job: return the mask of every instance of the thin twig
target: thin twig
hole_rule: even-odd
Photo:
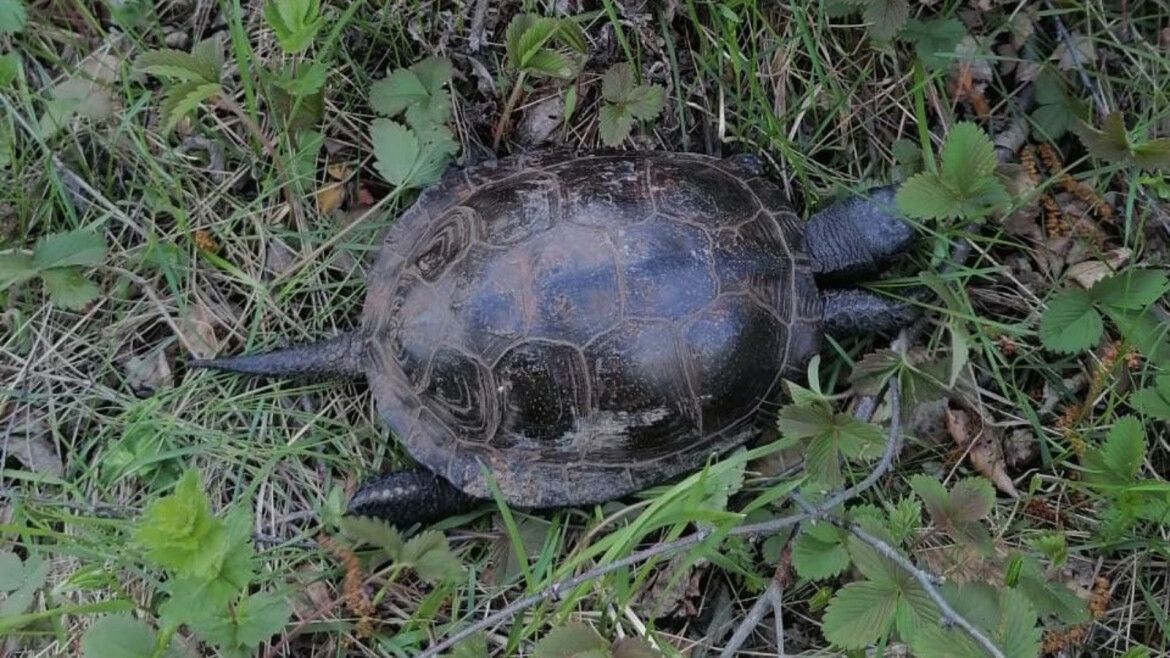
[[[1108,113],[1107,104],[1101,92],[1092,81],[1080,60],[1081,53],[1077,49],[1068,30],[1060,16],[1054,9],[1050,1],[1044,0],[1045,9],[1049,12],[1055,23],[1059,37],[1064,45],[1067,53],[1077,71],[1083,85],[1090,94],[1098,115],[1103,116]]]
[[[720,654],[720,658],[732,658],[738,654],[740,649],[771,607],[773,592],[778,592],[780,587],[779,580],[772,578],[765,593],[758,598],[743,620],[736,628],[732,636]]]
[[[292,214],[297,228],[303,232],[307,230],[302,211],[291,185],[292,181],[273,142],[269,138],[262,129],[235,100],[225,95],[220,95],[215,102],[217,106],[233,114],[241,123],[250,135],[259,141],[263,150],[274,166],[281,181],[281,188],[287,204]]]
[[[681,551],[700,544],[713,535],[714,530],[704,529],[671,542],[661,543],[614,561],[593,568],[581,574],[555,582],[539,592],[517,600],[457,632],[420,654],[418,658],[433,658],[477,632],[499,624],[538,604],[560,596],[564,592],[617,570]],[[821,517],[827,510],[832,509],[859,495],[874,485],[890,467],[897,452],[900,434],[900,397],[897,387],[890,387],[887,391],[891,417],[885,451],[869,475],[856,485],[834,495],[814,510],[814,514],[803,512],[763,522],[736,527],[727,531],[727,536],[753,537],[772,534],[807,520]]]
[[[782,613],[783,607],[783,589],[784,583],[783,582],[776,588],[770,588],[766,593],[771,603],[774,615],[774,633],[778,658],[782,658],[785,656],[784,645],[784,629]]]
[[[766,614],[770,608],[774,615],[774,628],[777,653],[783,656],[782,592],[787,580],[787,573],[790,566],[792,537],[796,535],[796,531],[788,538],[781,552],[780,561],[766,590],[757,600],[749,612],[736,628],[720,655],[720,658],[729,658],[739,654],[739,650]]]

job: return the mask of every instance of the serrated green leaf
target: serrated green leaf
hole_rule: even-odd
[[[656,85],[640,85],[631,92],[625,104],[627,109],[635,118],[646,121],[655,119],[661,112],[665,98],[663,88]]]
[[[477,632],[454,646],[451,651],[443,654],[444,658],[489,658],[489,655],[486,637],[483,632]]]
[[[533,658],[592,658],[596,656],[605,657],[609,655],[609,643],[591,627],[582,623],[571,623],[552,630],[537,643],[533,652]]]
[[[603,143],[608,146],[615,147],[621,144],[629,135],[633,125],[633,115],[621,105],[604,104],[599,111],[598,133]]]
[[[194,45],[191,51],[192,56],[205,81],[216,83],[220,82],[224,67],[224,47],[222,38],[219,33],[202,40]]]
[[[1067,560],[1068,554],[1067,542],[1064,534],[1056,532],[1050,532],[1038,536],[1028,540],[1028,545],[1035,550],[1046,556],[1051,562],[1054,567],[1059,567]]]
[[[420,146],[418,138],[412,130],[394,121],[386,119],[375,119],[371,127],[371,138],[375,160],[375,168],[386,181],[396,186],[404,185],[409,181],[420,154]]]
[[[527,67],[529,59],[547,43],[556,33],[558,29],[558,23],[556,19],[544,17],[533,14],[518,14],[511,19],[506,34],[506,48],[508,57],[518,69]]]
[[[100,292],[96,285],[88,279],[84,275],[77,267],[63,267],[44,270],[39,273],[52,302],[56,305],[69,310],[80,311],[97,298]]]
[[[974,183],[990,177],[994,174],[997,161],[992,140],[978,125],[968,121],[956,123],[948,132],[941,151],[940,173],[943,180],[953,188],[962,191],[968,191]]]
[[[188,470],[181,477],[171,494],[161,497],[150,503],[136,524],[134,541],[145,550],[143,557],[154,565],[183,574],[191,574],[199,561],[210,537],[218,528],[218,524],[211,514],[210,502],[203,491],[197,471]]]
[[[284,597],[274,593],[259,592],[244,598],[236,609],[235,616],[236,625],[235,636],[237,646],[250,648],[280,632],[288,622],[292,612]]]
[[[602,76],[602,96],[605,100],[618,104],[625,103],[636,85],[633,74],[629,64],[622,62],[611,66]]]
[[[1126,343],[1138,350],[1149,362],[1157,364],[1170,364],[1170,325],[1162,321],[1151,309],[1131,310],[1123,309],[1112,306],[1102,306],[1101,310],[1105,313],[1117,329]]]
[[[1157,376],[1153,386],[1138,390],[1131,395],[1130,403],[1139,413],[1170,422],[1170,374]]]
[[[1130,142],[1124,124],[1121,113],[1116,111],[1106,116],[1103,120],[1101,129],[1096,129],[1084,122],[1078,121],[1072,128],[1089,152],[1095,157],[1113,163],[1120,163],[1126,160],[1130,152]]]
[[[410,66],[410,70],[415,74],[427,92],[432,95],[438,93],[451,79],[453,75],[453,68],[449,61],[442,58],[430,56]]]
[[[869,24],[868,31],[873,38],[880,41],[887,41],[893,38],[903,26],[909,16],[910,9],[908,0],[870,0],[864,4],[862,11],[863,20]]]
[[[784,436],[796,439],[809,439],[818,435],[831,425],[833,417],[832,410],[828,405],[822,402],[816,402],[808,404],[790,404],[782,407],[777,417],[776,426]]]
[[[14,252],[0,254],[0,292],[12,286],[35,277],[37,272],[30,254]]]
[[[412,104],[406,109],[405,116],[407,124],[416,129],[426,129],[444,124],[450,116],[451,104],[449,95],[446,90],[439,90],[430,95],[426,103]]]
[[[32,255],[32,265],[38,269],[75,266],[94,266],[102,264],[106,256],[107,244],[103,235],[87,229],[80,229],[45,236],[37,242]]]
[[[372,109],[376,112],[388,117],[397,115],[412,105],[423,104],[429,101],[430,93],[414,71],[407,69],[397,69],[388,76],[375,82],[370,89],[369,100]]]
[[[914,43],[918,57],[926,68],[931,69],[945,68],[955,60],[951,57],[956,47],[966,34],[966,30],[961,21],[947,18],[924,21],[913,19],[906,21],[900,33],[900,38]]]
[[[921,520],[922,507],[918,500],[911,497],[902,497],[897,504],[889,508],[889,528],[891,536],[896,544],[902,544],[914,534],[921,526]]]
[[[521,55],[521,38],[538,17],[536,14],[521,13],[515,15],[510,21],[506,29],[505,40],[506,55],[513,65],[519,67]]]
[[[1144,309],[1165,296],[1170,289],[1170,279],[1165,271],[1154,269],[1129,269],[1129,270],[1109,276],[1097,282],[1090,290],[1090,296],[1097,302],[1103,305],[1119,309],[1134,310]]]
[[[421,154],[408,184],[415,187],[422,187],[430,184],[440,179],[449,166],[452,158],[458,151],[458,146],[450,130],[444,126],[433,126],[417,130],[421,144]]]
[[[980,522],[987,517],[994,506],[995,498],[994,490],[989,482],[981,478],[967,478],[956,483],[949,492],[935,478],[924,475],[916,475],[910,480],[911,487],[922,500],[934,524],[941,530],[974,546],[985,548],[989,547],[990,535]]]
[[[0,87],[6,87],[10,85],[20,77],[22,73],[22,61],[20,55],[14,52],[8,52],[0,56]]]
[[[585,54],[588,52],[588,45],[584,32],[577,22],[569,18],[563,18],[558,20],[558,29],[556,37],[563,44],[578,53]]]
[[[88,628],[81,638],[81,654],[83,658],[149,658],[153,656],[157,638],[157,632],[145,622],[125,614],[102,616]],[[184,654],[172,646],[161,655],[165,658],[176,658]]]
[[[188,81],[173,86],[168,89],[159,109],[165,118],[163,129],[164,134],[171,132],[178,123],[201,103],[222,93],[222,87],[217,83],[208,83],[193,81]]]
[[[530,73],[538,74],[565,80],[573,78],[576,74],[572,61],[563,53],[547,49],[541,49],[532,54],[523,68]]]
[[[1029,114],[1030,118],[1036,125],[1045,137],[1052,140],[1058,139],[1064,135],[1078,118],[1067,104],[1054,104],[1039,105]]]
[[[319,15],[319,3],[315,0],[266,0],[264,7],[265,18],[272,28],[282,49],[289,53],[298,53],[308,48],[324,22],[324,18]]]
[[[829,523],[821,523],[814,525],[804,525],[792,548],[792,563],[800,577],[812,580],[821,580],[834,577],[843,572],[850,565],[850,555],[844,543],[843,531]]]
[[[294,76],[291,69],[275,79],[276,84],[294,97],[308,96],[317,93],[324,85],[328,68],[325,62],[315,61],[303,64]]]
[[[205,83],[214,81],[207,78],[201,64],[190,53],[169,49],[158,49],[142,53],[135,61],[135,69],[155,76],[182,81]]]
[[[38,555],[34,554],[27,557],[22,568],[23,582],[18,588],[8,593],[4,599],[0,601],[0,619],[19,615],[27,611],[32,604],[38,590],[43,587],[48,576],[49,564]]]
[[[24,564],[16,554],[6,551],[0,551],[0,592],[6,593],[17,589],[22,586],[25,580],[25,573]]]
[[[1034,658],[1039,655],[1041,647],[1041,632],[1035,611],[1024,596],[1014,589],[995,590],[986,585],[973,583],[958,587],[948,584],[943,589],[944,596],[960,615],[980,628],[1007,658]],[[957,626],[932,625],[923,627],[908,641],[916,655],[944,658],[984,658],[987,652]]]
[[[1041,319],[1039,333],[1041,341],[1046,348],[1057,352],[1070,353],[1087,350],[1100,340],[1104,330],[1103,321],[1099,312],[1094,308],[1092,298],[1087,291],[1073,288],[1060,292],[1052,298]]]
[[[14,34],[22,32],[27,24],[27,12],[22,0],[0,0],[0,34]]]
[[[1138,167],[1151,170],[1170,169],[1170,138],[1160,138],[1133,145],[1131,150],[1133,160]]]
[[[462,563],[450,550],[446,537],[440,532],[429,530],[421,533],[410,539],[403,547],[400,558],[402,562],[410,565],[419,577],[432,584],[459,582],[465,574]]]
[[[956,216],[960,210],[960,201],[955,195],[937,175],[925,172],[921,172],[913,176],[903,183],[896,196],[897,207],[909,217],[924,219],[944,219]]]
[[[340,524],[342,531],[352,539],[379,547],[387,553],[392,559],[397,560],[401,558],[404,542],[398,529],[387,522],[371,518],[346,516],[341,519]]]
[[[822,632],[827,640],[842,649],[862,649],[888,634],[892,626],[899,599],[895,592],[872,581],[861,581],[847,584],[840,589],[830,602],[822,619]]]
[[[1043,568],[1036,559],[1028,556],[1022,556],[1021,566],[1015,587],[1024,594],[1040,616],[1053,615],[1066,624],[1075,624],[1090,623],[1091,617],[1086,602],[1064,584],[1048,580],[1045,576]]]
[[[948,495],[949,501],[950,515],[953,523],[957,525],[977,522],[987,518],[994,507],[995,501],[995,492],[990,482],[985,479],[973,477],[961,480],[955,483]]]
[[[1086,451],[1083,459],[1086,470],[1086,480],[1091,482],[1122,486],[1131,484],[1140,470],[1146,454],[1146,437],[1141,423],[1135,416],[1127,415],[1118,419],[1111,428],[1101,448]]]

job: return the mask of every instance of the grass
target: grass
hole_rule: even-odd
[[[188,467],[198,468],[215,510],[235,501],[252,508],[261,587],[283,588],[294,608],[289,649],[300,655],[415,655],[455,619],[470,620],[567,575],[685,533],[697,523],[727,524],[757,496],[776,495],[776,461],[792,465],[792,450],[754,464],[741,487],[742,457],[721,461],[708,472],[607,505],[538,515],[491,510],[438,525],[469,572],[463,584],[432,587],[383,567],[366,574],[378,610],[373,634],[362,636],[344,603],[343,566],[314,541],[320,533],[335,534],[340,503],[359,477],[410,463],[360,385],[268,383],[188,371],[187,353],[234,353],[331,335],[359,322],[366,270],[380,233],[413,199],[381,183],[370,165],[368,88],[389,70],[437,53],[455,64],[454,126],[464,153],[478,153],[489,139],[507,88],[502,33],[515,7],[489,10],[482,50],[469,51],[470,9],[411,1],[383,4],[336,4],[312,51],[332,54],[321,121],[327,156],[306,161],[250,71],[293,57],[282,53],[256,4],[140,5],[141,20],[115,28],[105,4],[36,5],[24,33],[0,36],[1,51],[22,53],[23,75],[1,94],[17,144],[0,189],[0,239],[5,248],[30,248],[40,236],[86,227],[100,231],[109,242],[107,261],[92,272],[103,294],[80,312],[55,307],[37,284],[0,291],[0,427],[0,549],[49,559],[49,578],[30,611],[126,599],[152,620],[162,579],[128,542],[135,518]],[[672,19],[602,0],[585,13],[592,58],[578,81],[581,103],[562,134],[569,147],[596,146],[599,75],[613,62],[628,61],[668,92],[662,119],[636,129],[633,145],[674,150],[760,154],[805,213],[841,191],[892,180],[898,139],[932,151],[955,121],[974,116],[970,101],[955,98],[954,69],[918,69],[911,45],[876,47],[857,16],[834,18],[800,3],[679,2]],[[1120,656],[1139,643],[1162,656],[1168,649],[1167,524],[1136,524],[1115,536],[1102,535],[1101,498],[1077,478],[1081,450],[1098,443],[1125,407],[1130,390],[1157,373],[1147,360],[1131,371],[1104,350],[1061,356],[1044,349],[1035,333],[1039,316],[1068,273],[1037,266],[1065,246],[1020,236],[994,221],[969,234],[961,221],[924,224],[924,241],[881,288],[897,293],[927,272],[941,273],[951,298],[931,303],[931,321],[917,343],[927,357],[953,357],[957,330],[970,354],[956,398],[985,411],[996,436],[1026,455],[1005,467],[1023,496],[999,496],[988,523],[1001,548],[1019,548],[1043,532],[1059,531],[1068,539],[1070,580],[1087,591],[1105,578],[1105,609],[1068,651]],[[651,633],[660,646],[714,656],[772,576],[782,539],[734,540],[646,564],[578,588],[488,634],[493,653],[530,655],[532,643],[569,620],[587,620],[608,638]],[[1170,62],[1150,41],[1162,39],[1170,13],[1157,3],[1089,2],[973,11],[969,2],[946,2],[920,12],[982,20],[970,33],[1003,45],[1013,22],[1031,21],[1034,53],[985,53],[993,75],[978,86],[991,105],[986,130],[996,135],[1016,112],[1022,87],[1003,71],[1015,59],[1045,60],[1061,47],[1052,16],[1095,49],[1087,74],[1109,108],[1123,110],[1129,126],[1167,135]],[[256,136],[233,114],[203,106],[172,134],[162,133],[156,82],[136,76],[128,65],[137,54],[176,39],[184,48],[213,31],[226,32],[232,97],[272,142],[303,212],[299,221],[284,202],[284,181]],[[1118,214],[1100,246],[1073,241],[1089,261],[1122,246],[1134,251],[1125,265],[1166,263],[1164,179],[1101,163],[1064,136],[1065,169],[1103,196]],[[950,482],[976,472],[923,406],[895,469],[866,499],[879,505],[907,496],[910,475],[926,472]],[[75,117],[48,136],[39,124],[55,88],[98,56],[117,67],[100,118]],[[792,577],[784,593],[788,652],[828,651],[818,625],[834,584]],[[19,654],[72,655],[97,614],[56,612],[1,639]],[[847,393],[853,366],[886,343],[868,338],[830,344],[821,358],[820,379],[827,392]],[[965,574],[941,549],[951,542],[924,524],[915,559],[955,579]],[[1166,427],[1150,421],[1145,472],[1163,484],[1170,453]],[[325,161],[346,173],[347,202],[334,213],[317,212],[313,192],[333,181]],[[512,122],[535,100],[562,92],[562,84],[536,79]],[[672,591],[670,613],[654,620],[649,598]],[[764,623],[746,646],[767,653],[774,639]],[[975,244],[966,262],[948,262],[951,246],[968,238]],[[1095,391],[1087,410],[1070,428],[1058,422]],[[1088,99],[1075,70],[1062,71],[1073,96]],[[749,521],[784,513],[779,503],[753,511]],[[1040,186],[1058,190],[1057,177],[1046,174]],[[848,410],[857,396],[842,395],[836,406]],[[1075,199],[1059,198],[1068,214],[1076,213]],[[359,190],[377,203],[358,204]]]

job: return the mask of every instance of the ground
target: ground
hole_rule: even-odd
[[[1167,152],[1170,129],[1170,9],[1157,2],[844,1],[819,3],[700,1],[314,3],[296,0],[78,3],[0,0],[0,172],[0,462],[0,631],[5,651],[21,655],[149,655],[152,646],[193,655],[414,655],[526,595],[550,594],[533,606],[511,611],[458,649],[460,655],[717,655],[731,644],[747,655],[859,652],[980,655],[962,630],[945,630],[930,595],[939,594],[1007,655],[1168,655],[1170,631],[1167,534],[1170,394],[1166,331]],[[804,217],[832,198],[891,181],[914,191],[901,198],[923,238],[874,290],[898,296],[925,285],[924,322],[903,335],[830,342],[813,368],[820,389],[793,387],[774,434],[702,472],[603,506],[536,514],[490,508],[449,520],[405,543],[384,528],[340,526],[344,499],[361,477],[410,463],[359,382],[268,382],[191,370],[188,360],[326,337],[356,326],[377,238],[444,167],[552,145],[758,155]],[[625,558],[630,566],[552,592],[551,584]],[[523,19],[529,37],[509,46],[508,29],[524,11],[562,21]],[[826,505],[827,492],[860,483],[844,506]],[[781,601],[783,633],[773,632],[771,596]],[[709,532],[679,551],[669,541]],[[894,443],[885,435],[894,415],[902,422]],[[775,521],[805,510],[799,526]]]

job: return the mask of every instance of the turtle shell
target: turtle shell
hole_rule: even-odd
[[[803,244],[801,224],[778,187],[740,161],[677,153],[573,154],[548,152],[509,158],[455,172],[427,191],[387,232],[369,281],[362,330],[366,374],[380,413],[416,460],[473,496],[490,497],[486,473],[492,474],[508,503],[522,507],[577,505],[614,499],[701,466],[711,456],[750,441],[771,425],[783,378],[798,378],[821,342],[821,303]]]

